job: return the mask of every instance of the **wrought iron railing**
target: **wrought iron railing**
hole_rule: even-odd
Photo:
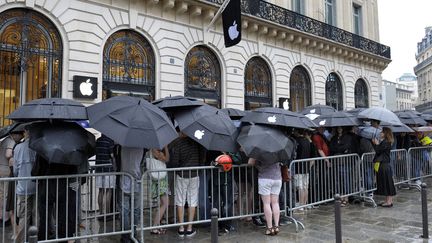
[[[242,0],[242,12],[245,14],[257,17],[282,25],[304,32],[327,39],[374,54],[390,59],[391,58],[390,47],[347,31],[306,16],[262,0]],[[204,1],[218,4],[222,4],[225,0],[204,0]]]

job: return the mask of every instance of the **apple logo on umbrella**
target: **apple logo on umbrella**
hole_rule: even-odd
[[[232,26],[229,27],[228,32],[230,39],[232,40],[236,39],[239,35],[239,31],[237,29],[237,25],[236,21],[234,21]]]
[[[87,96],[91,96],[93,94],[92,85],[94,84],[90,83],[90,79],[85,80],[87,81],[81,83],[79,89],[80,87],[80,91],[82,95]]]
[[[270,117],[269,116],[267,120],[269,121],[267,122],[274,123],[276,122],[276,116],[274,115]]]
[[[195,137],[199,140],[201,140],[203,138],[204,134],[204,130],[196,130],[194,134],[194,138]]]

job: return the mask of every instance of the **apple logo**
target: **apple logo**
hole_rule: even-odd
[[[326,120],[323,120],[319,122],[320,127],[321,126],[324,126],[326,124]]]
[[[236,39],[239,35],[239,31],[237,30],[237,26],[236,21],[234,21],[232,26],[229,27],[228,32],[230,39],[232,40]]]
[[[304,116],[308,117],[310,120],[314,120],[318,117],[320,116],[316,114],[308,114]]]
[[[316,111],[317,110],[314,109],[310,110],[310,113],[314,114]]]
[[[204,130],[196,130],[194,134],[195,137],[199,140],[201,140],[203,138],[204,134]]]
[[[79,89],[80,87],[80,91],[82,95],[87,96],[91,96],[93,94],[92,85],[94,84],[90,83],[90,79],[85,80],[87,81],[81,83]]]
[[[289,108],[289,104],[288,100],[285,100],[283,103],[283,108],[284,110],[288,110]]]
[[[269,116],[267,120],[269,121],[267,122],[274,123],[276,122],[276,116],[274,115],[270,117]]]

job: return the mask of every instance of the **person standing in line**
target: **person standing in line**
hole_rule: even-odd
[[[184,207],[187,200],[189,208],[188,217],[188,222],[192,222],[195,218],[196,208],[198,207],[199,177],[198,173],[195,171],[177,171],[175,186],[175,204],[177,207],[178,223],[184,223]],[[183,133],[180,133],[180,137],[176,142],[176,146],[172,148],[172,153],[170,162],[172,167],[193,167],[202,165],[206,158],[206,151],[202,146],[187,136]],[[180,226],[178,230],[178,234],[180,238],[191,237],[196,234],[196,230],[192,228],[192,224],[188,224],[186,230],[185,230],[184,226]]]
[[[140,192],[140,187],[138,181],[141,181],[142,173],[141,169],[144,158],[146,151],[145,149],[139,148],[122,147],[120,152],[121,156],[121,171],[128,174],[132,176],[132,178],[128,176],[121,176],[121,180],[120,185],[122,193],[121,197],[122,217],[121,225],[122,229],[129,230],[131,226],[131,219],[130,217],[132,209],[133,211],[134,223],[133,227],[139,223],[140,217],[140,199],[141,201]],[[129,243],[133,242],[129,234],[123,234],[121,237],[121,243]],[[134,209],[131,208],[132,201],[132,194],[134,201]]]
[[[331,166],[331,164],[329,160],[328,159],[324,159],[325,163],[325,165],[320,165],[317,169],[317,173],[320,178],[323,178],[322,181],[325,181],[323,188],[324,189],[319,192],[318,191],[319,200],[323,200],[328,198],[331,197],[331,187],[332,183],[330,178],[331,178],[328,171]],[[322,157],[326,157],[330,156],[330,151],[327,138],[324,136],[325,128],[323,127],[319,127],[312,137],[312,141],[316,148],[318,153],[318,156]]]
[[[390,128],[384,127],[380,135],[381,143],[375,138],[372,140],[376,154],[374,160],[375,163],[379,163],[377,175],[377,189],[375,193],[377,195],[381,195],[387,197],[383,203],[377,204],[382,207],[393,207],[393,198],[396,194],[396,190],[394,184],[393,177],[393,173],[390,164],[390,153],[392,145],[394,141],[392,132]]]
[[[17,210],[17,217],[19,218],[18,233],[16,240],[18,242],[22,242],[27,241],[28,236],[27,231],[31,225],[35,225],[37,221],[36,216],[36,208],[34,205],[36,201],[34,197],[36,190],[36,185],[34,181],[30,180],[19,180],[16,187],[17,203],[18,201]],[[19,178],[26,177],[31,177],[31,171],[34,165],[37,153],[29,148],[29,132],[27,128],[25,128],[24,135],[24,141],[15,147],[13,156],[14,162],[13,170],[14,172],[14,176]],[[31,222],[32,218],[34,222]]]
[[[105,216],[113,212],[112,205],[113,193],[115,186],[116,176],[112,175],[108,175],[104,176],[97,176],[96,181],[96,187],[99,189],[98,194],[98,198],[99,214],[103,216],[97,218],[99,221],[112,220],[113,216]],[[95,172],[104,173],[115,172],[115,166],[113,150],[114,148],[114,141],[103,134],[97,139],[96,144],[96,165],[103,165],[103,167],[97,167]]]
[[[282,177],[281,172],[280,163],[264,163],[255,159],[250,158],[247,164],[253,165],[257,168],[258,172],[258,192],[262,199],[265,218],[266,218],[267,228],[264,235],[274,235],[278,234],[280,230],[279,227],[280,212],[279,201],[279,195],[281,190],[282,184]]]

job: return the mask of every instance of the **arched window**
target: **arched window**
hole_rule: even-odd
[[[186,58],[185,63],[185,96],[197,98],[202,100],[206,103],[219,108],[221,107],[221,71],[220,64],[215,54],[208,48],[204,46],[196,46],[191,49]]]
[[[292,111],[301,111],[307,106],[311,105],[311,82],[308,74],[305,68],[301,66],[297,66],[292,70],[290,80],[290,95],[291,107]]]
[[[338,76],[334,73],[330,73],[328,77],[327,77],[325,89],[326,89],[326,105],[334,107],[337,110],[342,110],[344,109],[343,100],[343,95],[342,85],[340,80]]]
[[[0,127],[11,123],[4,118],[19,106],[34,99],[50,97],[61,97],[61,77],[62,57],[63,49],[60,34],[52,22],[42,15],[34,11],[27,9],[13,9],[0,13],[0,122]]]
[[[368,108],[369,106],[369,102],[368,89],[366,83],[363,79],[359,79],[356,81],[355,88],[355,108]]]
[[[103,87],[104,95],[103,99],[118,95],[125,95],[138,96],[146,99],[150,101],[155,99],[155,60],[154,53],[148,41],[142,35],[130,30],[121,30],[110,36],[105,45],[103,56]]]
[[[247,62],[245,70],[245,109],[248,110],[255,109],[261,107],[270,107],[273,105],[272,98],[272,82],[270,70],[267,64],[262,58],[258,57],[253,57]]]

